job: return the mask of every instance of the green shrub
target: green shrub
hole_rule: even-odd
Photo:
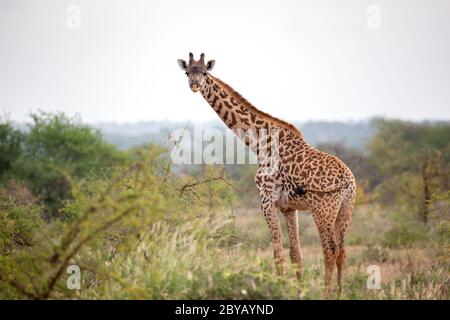
[[[416,243],[423,243],[430,239],[429,227],[421,222],[408,219],[406,214],[405,219],[399,222],[394,222],[394,224],[384,235],[382,242],[383,245],[390,248],[401,247],[410,247]]]
[[[22,133],[12,127],[11,123],[7,122],[0,122],[0,178],[12,168],[12,164],[15,162],[20,155],[22,150],[21,147],[24,137]]]
[[[14,175],[21,180],[25,181],[34,194],[38,196],[47,206],[49,212],[54,216],[61,205],[61,201],[71,196],[70,183],[67,177],[76,179],[92,174],[102,174],[113,166],[124,162],[125,156],[103,140],[99,132],[87,126],[81,124],[77,118],[71,118],[61,114],[54,114],[41,113],[32,115],[32,123],[23,141],[23,151],[13,164]]]
[[[8,255],[13,253],[17,249],[24,247],[31,247],[35,244],[38,233],[44,229],[44,222],[41,217],[42,211],[42,207],[33,204],[27,205],[17,204],[14,199],[2,197],[1,192],[0,193],[0,255]]]
[[[63,219],[56,220],[36,228],[34,219],[40,216],[37,204],[26,208],[15,206],[2,209],[2,248],[10,247],[18,234],[35,239],[26,247],[20,247],[14,251],[10,250],[0,256],[0,298],[52,298],[71,297],[78,294],[67,289],[65,281],[66,268],[70,264],[78,264],[83,272],[83,297],[90,297],[129,298],[144,290],[153,297],[165,297],[165,293],[180,297],[221,296],[231,296],[230,288],[203,292],[204,285],[210,275],[217,280],[225,278],[232,282],[242,283],[248,280],[238,269],[229,277],[227,271],[232,268],[221,260],[221,248],[232,245],[234,233],[223,204],[229,204],[228,185],[224,179],[218,179],[216,172],[208,172],[201,180],[179,179],[166,170],[167,165],[158,160],[160,150],[150,149],[140,155],[138,160],[129,167],[117,168],[107,177],[92,176],[73,183],[72,199],[66,200],[62,209]],[[198,283],[192,281],[189,270],[200,278]],[[189,284],[189,291],[178,290],[185,284]],[[32,238],[28,230],[38,231]],[[257,272],[253,269],[247,272]]]

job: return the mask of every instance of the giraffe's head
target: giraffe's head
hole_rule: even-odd
[[[178,63],[180,67],[186,74],[188,78],[190,88],[193,92],[197,92],[201,87],[205,85],[206,81],[205,81],[209,71],[213,69],[215,62],[214,60],[210,60],[205,65],[204,57],[204,53],[202,53],[199,60],[195,61],[192,53],[189,53],[189,61],[187,64],[185,60],[178,59]]]

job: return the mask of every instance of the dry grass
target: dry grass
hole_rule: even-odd
[[[74,298],[97,299],[323,299],[324,285],[323,257],[316,226],[309,214],[301,213],[299,221],[304,263],[303,277],[300,283],[296,281],[294,270],[290,265],[287,240],[284,236],[287,275],[280,277],[275,275],[272,255],[271,236],[260,210],[254,208],[234,207],[229,186],[225,181],[210,179],[210,183],[197,183],[197,188],[178,196],[185,185],[193,182],[153,174],[153,170],[144,170],[142,166],[135,166],[132,171],[119,174],[109,180],[86,180],[74,189],[74,199],[66,203],[64,210],[67,219],[56,223],[47,224],[40,220],[40,207],[34,204],[15,206],[3,206],[0,224],[6,232],[0,233],[0,248],[4,254],[0,256],[0,298],[48,298],[61,299]],[[449,270],[448,233],[443,233],[436,238],[437,230],[413,220],[401,220],[400,227],[393,218],[396,212],[373,205],[356,207],[347,239],[348,254],[345,285],[342,299],[449,299]],[[66,286],[65,268],[69,263],[79,265],[82,273],[82,288],[78,291],[70,291]],[[367,268],[372,265],[379,266],[381,274],[381,289],[367,289],[368,276]],[[27,246],[16,239],[29,239]]]
[[[348,299],[449,299],[450,279],[448,258],[449,256],[448,247],[443,247],[432,242],[428,244],[418,243],[411,247],[388,248],[382,245],[383,235],[392,225],[389,218],[389,212],[381,210],[378,206],[356,207],[352,224],[347,237],[347,246],[346,291],[341,298]],[[299,216],[300,238],[305,271],[305,278],[302,284],[304,290],[312,295],[303,294],[301,298],[323,298],[320,290],[323,286],[323,257],[318,232],[311,215],[303,211]],[[271,261],[272,257],[271,237],[263,217],[259,210],[253,210],[239,207],[236,211],[236,227],[246,234],[255,245],[255,255],[260,259]],[[379,266],[381,274],[381,289],[367,289],[368,267],[373,265]],[[286,232],[283,230],[285,258],[289,281],[295,281],[294,271],[290,264]],[[275,272],[273,264],[272,271]]]

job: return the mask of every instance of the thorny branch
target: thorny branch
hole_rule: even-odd
[[[245,191],[237,187],[227,180],[225,175],[222,174],[221,176],[215,177],[193,182],[188,182],[187,184],[183,185],[181,189],[180,190],[180,194],[183,194],[185,191],[194,187],[200,185],[216,181],[222,181],[230,187],[238,191]],[[193,192],[192,189],[191,192]]]

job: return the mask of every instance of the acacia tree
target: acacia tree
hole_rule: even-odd
[[[395,120],[376,119],[377,132],[369,145],[369,161],[377,168],[380,175],[379,179],[381,187],[388,187],[384,198],[397,200],[401,197],[408,197],[408,203],[412,203],[423,221],[427,223],[429,216],[429,211],[428,207],[434,193],[449,189],[448,178],[450,170],[450,124],[446,122],[429,122],[417,123]]]

